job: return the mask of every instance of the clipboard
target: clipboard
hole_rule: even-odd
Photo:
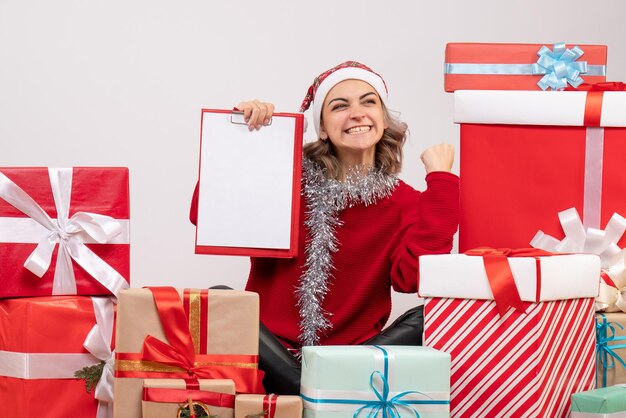
[[[304,116],[298,113],[274,113],[270,123],[258,130],[250,131],[244,121],[242,113],[230,110],[201,109],[201,135],[198,202],[195,254],[236,255],[243,256],[289,258],[297,256],[299,227],[302,151]]]

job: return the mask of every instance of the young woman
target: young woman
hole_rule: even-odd
[[[253,258],[246,289],[260,294],[261,325],[260,368],[266,371],[264,383],[269,393],[299,394],[299,362],[287,349],[298,351],[302,345],[333,344],[421,344],[423,316],[421,306],[408,311],[386,330],[381,331],[391,312],[391,288],[400,292],[415,293],[417,289],[418,259],[419,255],[449,253],[459,220],[458,177],[451,173],[454,151],[452,145],[442,144],[429,148],[421,155],[426,171],[427,190],[418,192],[396,177],[402,165],[402,147],[406,137],[407,125],[392,116],[386,108],[387,90],[382,77],[358,62],[351,61],[340,64],[317,77],[304,99],[301,111],[312,108],[317,140],[304,146],[302,194],[303,198],[298,256],[291,259]],[[273,115],[274,105],[255,100],[239,103],[238,108],[243,112],[250,129],[260,129]],[[196,215],[192,206],[192,221]]]

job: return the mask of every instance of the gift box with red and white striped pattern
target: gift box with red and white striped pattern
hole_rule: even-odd
[[[421,256],[419,293],[425,300],[424,345],[449,353],[452,357],[451,370],[451,417],[524,417],[565,418],[569,415],[571,394],[592,389],[595,385],[595,348],[594,297],[597,293],[600,269],[598,259],[588,255],[570,255],[546,257],[520,257],[509,260],[513,278],[520,295],[523,312],[510,308],[501,316],[488,283],[487,274],[481,257],[462,255]]]

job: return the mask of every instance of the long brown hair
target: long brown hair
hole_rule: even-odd
[[[383,104],[383,111],[385,120],[389,126],[384,130],[381,140],[376,144],[375,155],[375,167],[386,174],[397,174],[401,170],[403,155],[402,148],[407,136],[408,127],[406,123],[393,116]],[[324,169],[327,177],[335,179],[340,179],[344,176],[342,165],[337,157],[332,141],[319,139],[315,141],[304,145],[303,153],[305,157],[315,162]]]

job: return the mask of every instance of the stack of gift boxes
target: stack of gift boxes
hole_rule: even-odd
[[[258,370],[259,312],[258,295],[251,292],[228,290],[179,290],[169,287],[126,290],[119,295],[115,364],[115,391],[114,416],[121,418],[158,418],[175,417],[181,411],[193,409],[197,417],[242,418],[247,417],[297,417],[301,415],[302,407],[300,397],[265,395],[261,381],[263,373]]]
[[[1,168],[0,176],[0,416],[44,417],[94,416],[105,417],[111,411],[113,392],[113,353],[114,307],[112,296],[128,286],[129,268],[129,213],[128,170],[119,168],[86,168],[64,169],[29,168],[9,169]],[[78,372],[90,381],[91,393],[86,392],[85,382],[74,375]]]
[[[300,397],[265,395],[261,384],[262,374],[257,368],[259,320],[258,295],[249,292],[216,290],[179,290],[168,288],[129,289],[129,211],[128,170],[121,168],[1,168],[0,176],[0,416],[63,418],[71,416],[106,418],[159,417],[253,417],[284,418],[302,416],[302,403]]]
[[[424,344],[452,355],[451,386],[451,417],[478,416],[566,417],[573,414],[616,412],[587,408],[588,400],[619,395],[617,388],[591,390],[621,382],[626,372],[620,351],[626,341],[621,341],[626,315],[622,313],[594,313],[598,309],[613,311],[622,303],[620,289],[624,284],[624,251],[626,223],[625,176],[621,168],[626,157],[626,92],[623,83],[605,83],[606,46],[566,45],[449,44],[446,51],[445,88],[455,96],[454,121],[461,124],[461,219],[458,255],[420,257],[419,293],[425,298]]]

